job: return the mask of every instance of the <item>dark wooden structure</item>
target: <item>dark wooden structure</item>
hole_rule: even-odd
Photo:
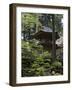
[[[53,32],[51,28],[47,27],[44,26],[43,30],[39,31],[40,32],[35,33],[33,37],[41,42],[39,43],[41,44],[45,47],[48,48],[52,48],[52,32]],[[58,33],[56,31],[55,33],[55,39],[57,40],[59,37]],[[57,46],[56,45],[56,47],[57,47]]]

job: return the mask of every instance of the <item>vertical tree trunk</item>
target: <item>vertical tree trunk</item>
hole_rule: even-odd
[[[53,62],[56,58],[56,46],[55,42],[56,40],[55,35],[56,37],[55,32],[55,15],[53,13],[52,18],[52,27],[53,27],[52,31],[53,29],[52,34],[52,60]]]
[[[39,22],[38,18],[39,20],[39,15],[37,13],[36,16],[36,32],[38,32],[38,20]]]

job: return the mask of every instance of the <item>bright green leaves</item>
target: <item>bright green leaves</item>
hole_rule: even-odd
[[[52,57],[50,52],[47,51],[49,50],[44,50],[43,46],[41,45],[39,45],[39,41],[34,39],[30,40],[24,41],[22,41],[22,74],[23,72],[22,76],[41,76],[46,75],[44,76],[51,75],[57,75],[62,74],[61,70],[62,72],[62,68],[63,66],[61,61],[57,59],[54,61],[52,61]]]
[[[29,29],[34,28],[34,27],[36,24],[36,14],[28,13],[30,14],[26,13],[22,13],[22,19],[21,17],[22,21],[22,30],[26,30],[27,31]]]

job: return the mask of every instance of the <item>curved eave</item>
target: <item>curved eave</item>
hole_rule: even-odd
[[[33,35],[34,38],[39,39],[45,39],[52,40],[52,32],[48,32],[40,31],[36,33]],[[59,37],[58,33],[56,32],[55,31],[56,35],[56,39],[60,38]]]

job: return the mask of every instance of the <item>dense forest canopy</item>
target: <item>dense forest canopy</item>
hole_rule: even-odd
[[[51,51],[47,50],[49,49],[44,49],[44,48],[41,44],[39,40],[37,40],[34,38],[32,38],[33,35],[38,32],[44,29],[42,28],[44,27],[48,27],[52,29],[53,28],[52,23],[52,14],[48,14],[34,13],[22,13],[21,16],[21,21],[22,35],[21,33],[22,37],[21,45],[22,55],[22,77],[27,76],[42,76],[55,75],[59,75],[63,74],[63,63],[62,58],[63,60],[62,48],[56,50],[56,55],[57,55],[55,60],[54,61],[53,63],[52,61],[52,56]],[[63,34],[63,22],[62,24],[63,15],[61,14],[56,14],[54,15],[55,31],[58,32],[59,36],[61,37]]]
[[[24,32],[28,33],[26,32],[30,33],[28,32],[33,33],[43,29],[43,26],[46,26],[52,28],[52,14],[42,14],[28,13],[22,13],[22,24],[21,22],[22,26],[22,31],[26,31]],[[63,28],[63,22],[62,24],[63,15],[61,14],[56,14],[54,15],[55,19],[55,30],[61,34],[62,34]]]

